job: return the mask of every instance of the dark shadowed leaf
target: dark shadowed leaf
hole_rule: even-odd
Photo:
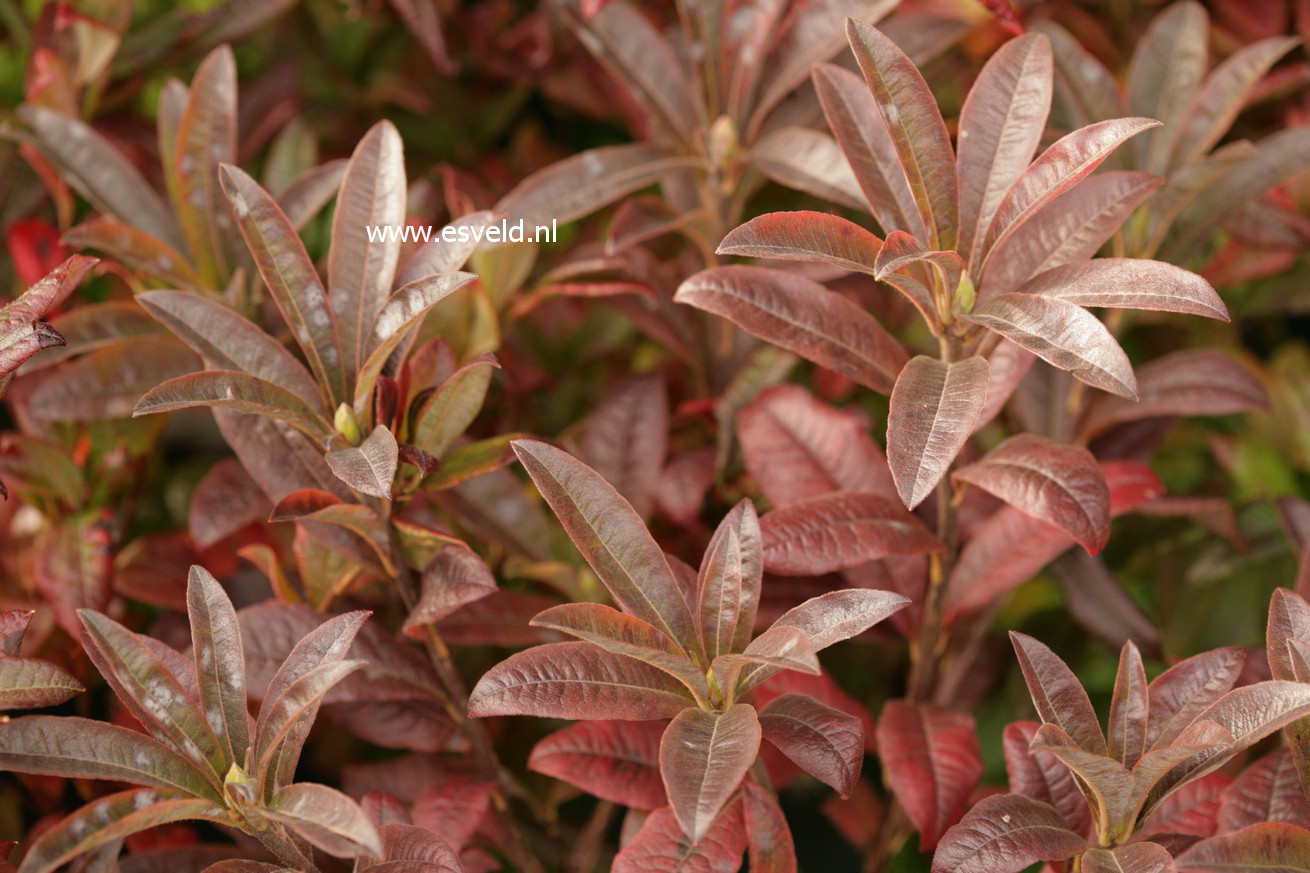
[[[797,873],[798,868],[794,845],[790,830],[777,800],[771,793],[749,780],[743,788],[743,810],[748,841],[749,869],[758,873]]]
[[[1173,143],[1179,135],[1182,120],[1208,68],[1207,37],[1208,19],[1203,6],[1194,2],[1182,2],[1170,6],[1153,20],[1136,46],[1128,73],[1125,100],[1130,111],[1138,115],[1159,119],[1165,125],[1134,144],[1141,165],[1154,172],[1165,172]]]
[[[449,544],[439,548],[422,572],[420,597],[404,623],[405,634],[422,638],[424,625],[432,624],[456,612],[463,606],[494,593],[497,589],[495,577],[482,559],[470,549],[459,545]]]
[[[958,821],[982,775],[983,767],[973,716],[931,705],[894,700],[886,703],[878,722],[877,742],[886,778],[920,835],[920,844],[925,852],[933,849],[947,829]]]
[[[585,641],[546,644],[513,655],[486,673],[470,694],[469,711],[472,717],[521,714],[555,718],[641,721],[672,717],[693,704],[692,696],[680,682],[668,674],[633,659],[615,655]]]
[[[908,356],[893,337],[871,316],[848,299],[811,280],[798,276],[760,268],[735,266],[706,270],[691,277],[680,286],[674,299],[732,320],[747,332],[833,370],[877,392],[888,393]]]
[[[660,769],[671,806],[684,832],[694,844],[706,836],[714,822],[756,758],[761,740],[761,728],[755,709],[748,704],[738,703],[719,714],[695,708],[688,708],[674,718],[665,732],[660,745]]]
[[[211,52],[201,64],[191,82],[185,107],[180,118],[170,167],[165,168],[175,181],[174,200],[178,219],[189,249],[205,276],[213,282],[226,277],[230,251],[231,217],[219,188],[218,167],[220,163],[234,163],[237,159],[237,82],[236,67],[231,49],[224,45]]]
[[[626,379],[600,400],[588,417],[581,449],[586,462],[621,494],[643,518],[649,517],[653,502],[653,495],[667,450],[669,419],[668,401],[663,376],[652,371]]]
[[[194,354],[172,338],[161,335],[146,338],[128,339],[104,346],[63,365],[46,375],[30,396],[29,409],[34,417],[47,420],[93,421],[131,416],[139,399],[162,380],[180,377],[195,370],[198,362]]]
[[[234,459],[223,459],[213,465],[193,491],[188,513],[188,531],[197,546],[203,549],[212,546],[250,524],[266,519],[271,509],[267,497],[239,462]]]
[[[1046,749],[1032,748],[1033,740],[1041,725],[1035,722],[1023,721],[1009,724],[1003,733],[1003,745],[1010,788],[1012,792],[1046,803],[1056,808],[1069,826],[1078,833],[1086,833],[1091,823],[1090,808],[1070,769]]]
[[[911,360],[901,371],[891,396],[887,441],[888,462],[902,501],[912,510],[928,496],[953,462],[973,430],[987,399],[989,368],[986,359],[977,356],[950,363],[921,355]]]
[[[1141,367],[1137,374],[1139,399],[1135,402],[1120,398],[1107,398],[1095,408],[1086,426],[1088,433],[1095,433],[1121,423],[1159,416],[1221,415],[1262,410],[1268,406],[1268,396],[1259,378],[1249,369],[1228,355],[1216,349],[1193,349],[1179,351],[1156,359]]]
[[[1022,434],[1005,441],[980,461],[957,470],[952,476],[983,489],[1032,516],[1062,528],[1093,554],[1103,549],[1109,535],[1110,493],[1103,472],[1089,451],[1064,445],[1033,434]]]
[[[973,807],[962,820],[944,835],[933,860],[932,873],[1019,873],[1036,862],[1064,860],[1082,852],[1086,847],[1086,840],[1068,828],[1060,814],[1047,804],[1017,795],[999,795],[986,798]]]
[[[802,127],[786,127],[766,135],[746,154],[745,159],[764,176],[787,187],[803,191],[840,205],[855,209],[868,208],[849,163],[835,141],[825,133]]]
[[[771,512],[760,518],[764,548],[764,564],[766,571],[783,575],[815,575],[849,568],[890,555],[923,554],[941,549],[940,543],[917,518],[889,500],[875,495],[834,493],[800,502]]]
[[[609,801],[638,809],[655,810],[668,802],[659,771],[659,744],[666,725],[662,722],[628,722],[584,721],[560,730],[537,743],[527,763],[530,769],[565,781],[588,793]]]
[[[853,413],[837,409],[821,401],[798,385],[778,385],[765,391],[738,415],[737,428],[746,467],[770,502],[779,507],[838,491],[867,492],[886,495],[894,487],[881,449],[868,433],[867,423]]]

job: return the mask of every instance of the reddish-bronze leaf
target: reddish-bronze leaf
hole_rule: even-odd
[[[1141,655],[1136,646],[1130,641],[1123,645],[1110,709],[1108,739],[1108,754],[1130,770],[1146,751],[1146,739],[1148,723],[1148,701],[1147,682]]]
[[[360,493],[390,501],[392,495],[392,485],[399,463],[399,451],[395,437],[387,427],[379,425],[357,446],[343,446],[329,449],[324,456],[326,461],[337,477]]]
[[[1261,823],[1236,832],[1213,837],[1196,844],[1176,858],[1177,873],[1237,873],[1244,871],[1265,869],[1293,873],[1310,870],[1310,831],[1284,823]]]
[[[734,873],[741,867],[743,853],[747,850],[747,836],[740,804],[733,803],[725,809],[700,841],[694,841],[684,833],[671,807],[663,807],[650,814],[633,837],[614,859],[611,873]]]
[[[667,451],[669,419],[668,401],[663,378],[657,371],[637,375],[624,380],[598,402],[587,419],[581,449],[587,464],[613,486],[644,519],[650,515],[654,493]]]
[[[1285,748],[1272,752],[1246,768],[1243,772],[1221,795],[1218,812],[1218,829],[1220,833],[1231,833],[1262,822],[1285,822],[1310,830],[1310,804],[1307,800],[1291,753]]]
[[[1085,853],[1081,860],[1083,873],[1176,873],[1172,857],[1164,847],[1150,842],[1138,842],[1113,849],[1094,848]]]
[[[837,372],[879,393],[888,393],[908,357],[897,341],[870,315],[848,299],[811,280],[797,275],[754,267],[730,266],[703,271],[682,282],[674,299],[727,318],[751,334]]]
[[[737,429],[746,467],[771,503],[779,507],[837,491],[888,494],[894,486],[882,450],[868,433],[868,424],[855,414],[826,405],[800,386],[786,384],[769,388],[738,414]]]
[[[1171,745],[1196,718],[1200,713],[1230,690],[1241,676],[1246,659],[1246,651],[1240,647],[1219,648],[1186,659],[1155,678],[1149,685],[1149,713],[1147,735],[1147,749],[1159,749]]]
[[[984,489],[1031,516],[1062,528],[1077,540],[1091,555],[1099,552],[1109,539],[1110,493],[1103,472],[1089,451],[1061,444],[1033,434],[1020,434],[1004,442],[981,460],[956,471],[953,477]]]
[[[772,793],[748,780],[743,789],[743,809],[748,845],[749,869],[758,873],[797,873],[798,869],[794,845],[790,830],[777,800]]]
[[[641,720],[671,718],[694,703],[690,693],[679,681],[665,672],[632,659],[615,655],[585,641],[546,644],[513,655],[486,673],[470,694],[469,711],[471,716],[520,715],[574,719]]]
[[[1035,295],[1063,300],[1086,307],[1127,308],[1191,314],[1225,321],[1229,320],[1226,307],[1209,282],[1196,274],[1164,262],[1132,258],[1099,258],[1068,264],[1048,270],[1025,282],[1015,293]]]
[[[659,744],[665,728],[664,722],[632,722],[582,721],[557,732],[536,743],[528,762],[530,769],[562,780],[600,798],[626,806],[644,810],[654,810],[668,803],[667,797],[659,770]]]
[[[685,709],[675,717],[666,730],[660,744],[660,769],[671,807],[685,833],[694,844],[704,838],[756,759],[761,739],[761,728],[755,709],[748,704],[737,703],[721,713],[710,713],[698,708]]]
[[[847,797],[855,787],[863,763],[864,733],[860,718],[825,704],[806,694],[786,693],[774,699],[758,713],[764,737],[797,765],[838,792],[843,797]]]
[[[1016,632],[1011,632],[1010,636],[1026,682],[1035,706],[1043,721],[1060,727],[1082,749],[1097,755],[1105,755],[1107,751],[1106,741],[1089,698],[1077,678],[1063,661],[1045,645],[1033,638]]]
[[[1158,358],[1143,366],[1137,373],[1139,400],[1135,402],[1120,398],[1107,398],[1095,408],[1086,426],[1087,433],[1096,433],[1125,422],[1162,416],[1223,415],[1267,409],[1268,396],[1259,378],[1245,366],[1217,349],[1193,349],[1180,351]]]
[[[780,260],[813,261],[832,264],[843,269],[874,274],[876,260],[883,243],[877,236],[850,221],[827,213],[809,212],[776,212],[757,217],[731,231],[718,246],[717,253]]]
[[[833,644],[856,636],[906,606],[910,601],[901,595],[887,591],[868,589],[843,589],[815,597],[786,612],[775,621],[773,627],[797,627],[809,636],[815,653]]]
[[[1046,803],[1056,808],[1069,826],[1080,834],[1086,834],[1091,824],[1091,813],[1086,799],[1075,780],[1070,769],[1045,749],[1032,747],[1033,741],[1041,725],[1035,722],[1023,721],[1009,724],[1003,733],[1003,745],[1010,788],[1012,792]]]
[[[986,359],[977,356],[950,363],[921,355],[911,360],[901,371],[891,396],[887,441],[888,462],[902,501],[912,510],[929,495],[953,462],[972,432],[987,399],[989,369]]]
[[[762,517],[760,523],[764,546],[764,564],[766,571],[783,575],[815,575],[850,568],[885,556],[923,554],[939,550],[940,543],[917,518],[890,501],[872,494],[833,493],[775,510]]]
[[[466,546],[447,544],[438,549],[422,573],[419,601],[411,611],[404,624],[405,633],[418,639],[424,636],[424,626],[434,623],[454,613],[467,604],[497,592],[495,577],[482,559]]]
[[[742,499],[722,520],[706,549],[701,568],[695,581],[697,609],[705,654],[710,652],[709,633],[712,629],[718,633],[719,651],[739,651],[747,646],[753,635],[759,604],[763,573],[762,542],[758,518],[753,503],[748,499]],[[739,590],[733,591],[736,575],[716,579],[717,566],[714,559],[730,534],[736,540],[740,575]],[[714,604],[721,598],[727,611],[716,612]]]
[[[920,844],[925,851],[932,850],[946,831],[960,819],[982,775],[983,766],[974,720],[971,715],[927,704],[916,704],[900,700],[887,701],[878,722],[877,743],[886,778],[920,835]]]
[[[933,873],[1019,873],[1038,861],[1060,861],[1081,853],[1087,846],[1085,839],[1069,829],[1060,814],[1048,804],[1013,794],[988,796],[972,808],[959,823],[945,833],[935,853],[932,866]]]

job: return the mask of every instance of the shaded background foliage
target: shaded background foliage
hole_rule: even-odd
[[[887,399],[667,302],[684,279],[728,260],[713,252],[728,231],[762,213],[806,209],[837,213],[886,235],[833,181],[796,175],[819,160],[792,139],[766,155],[758,131],[714,129],[710,111],[689,139],[715,148],[700,192],[654,185],[660,172],[564,217],[560,241],[531,256],[517,249],[447,256],[440,271],[467,269],[482,281],[433,313],[409,356],[411,381],[383,416],[371,400],[354,409],[354,426],[320,410],[352,450],[389,420],[390,473],[331,496],[268,494],[244,475],[207,410],[128,418],[147,389],[197,369],[198,358],[130,303],[134,294],[177,284],[107,256],[49,318],[70,346],[45,351],[10,383],[0,415],[0,473],[12,495],[0,509],[0,607],[35,610],[21,654],[54,663],[87,692],[56,712],[131,724],[78,647],[80,607],[97,610],[184,651],[187,567],[200,563],[220,578],[258,640],[275,618],[285,633],[262,654],[264,685],[295,642],[322,620],[305,606],[269,613],[268,597],[327,610],[374,609],[370,680],[344,679],[307,745],[300,775],[363,798],[375,824],[401,818],[436,829],[473,870],[519,862],[494,808],[512,805],[545,869],[605,869],[621,839],[618,806],[657,807],[664,797],[595,799],[526,767],[535,742],[561,725],[516,718],[473,729],[443,709],[513,650],[562,637],[527,624],[533,613],[561,602],[605,600],[604,589],[510,463],[509,434],[555,439],[617,486],[669,553],[695,564],[724,515],[745,496],[764,514],[813,494],[775,481],[760,454],[770,423],[822,422],[807,438],[831,453],[870,434],[885,446]],[[399,215],[432,226],[484,209],[552,215],[515,186],[534,173],[590,149],[642,142],[680,154],[668,134],[575,33],[605,19],[591,6],[459,0],[44,4],[0,1],[6,32],[0,51],[0,222],[8,236],[0,267],[6,300],[34,284],[75,250],[59,239],[101,210],[30,138],[20,103],[88,122],[160,193],[170,190],[156,126],[170,77],[193,84],[219,44],[231,44],[239,95],[233,162],[278,196],[305,171],[323,173],[300,233],[314,263],[330,261],[339,166],[387,118],[403,143],[408,183]],[[973,666],[952,704],[976,718],[978,771],[933,840],[988,789],[1006,787],[1005,726],[1033,714],[1004,631],[1018,630],[1050,645],[1074,670],[1103,721],[1110,707],[1121,643],[1132,639],[1153,676],[1180,659],[1223,645],[1263,649],[1269,600],[1276,586],[1305,588],[1310,537],[1310,273],[1305,255],[1310,182],[1293,149],[1272,193],[1181,247],[1145,251],[1130,231],[1101,254],[1162,258],[1199,273],[1220,292],[1231,323],[1174,315],[1135,318],[1117,335],[1143,380],[1150,362],[1183,350],[1222,349],[1252,376],[1232,415],[1162,415],[1081,435],[1099,459],[1147,462],[1167,493],[1116,523],[1100,556],[1071,550],[1007,583],[977,626]],[[908,2],[837,10],[875,22],[905,48],[922,71],[952,136],[967,94],[987,60],[1018,31],[1046,33],[1055,45],[1055,100],[1042,148],[1067,131],[1129,111],[1087,118],[1070,81],[1131,80],[1133,61],[1165,4]],[[791,781],[779,795],[804,869],[858,869],[861,855],[885,857],[887,870],[929,870],[913,828],[886,826],[893,776],[870,754],[852,800],[841,802],[816,780]],[[904,627],[880,629],[823,652],[828,705],[859,712],[871,753],[910,671]],[[1288,43],[1257,82],[1217,147],[1295,133],[1308,120],[1306,48]],[[1310,39],[1307,3],[1211,1],[1198,25],[1213,66],[1246,46],[1290,35]],[[0,840],[19,839],[104,792],[102,783],[5,774],[0,785]],[[1024,430],[1072,442],[1068,377],[1039,363],[981,444]],[[231,260],[201,290],[234,305],[279,343],[292,339],[233,235],[223,243]],[[913,351],[933,345],[914,312],[890,291],[817,270],[806,274],[857,299]],[[843,585],[838,565],[765,577],[760,628],[803,599]],[[407,443],[402,431],[443,381],[469,409],[443,445]],[[400,783],[396,756],[463,750],[492,745],[516,779],[495,788],[487,773],[406,760],[417,780]],[[128,841],[128,852],[213,841],[218,831],[185,824]],[[1195,66],[1195,21],[1178,21],[1178,45],[1156,45],[1166,70]],[[827,471],[840,489],[897,493],[858,463]],[[1166,171],[1130,141],[1100,171]],[[360,506],[381,516],[383,551],[359,545]],[[679,27],[678,5],[632,4],[655,27]],[[839,26],[822,60],[855,70]],[[1261,657],[1248,659],[1241,685],[1270,677]],[[406,600],[392,594],[386,579],[409,565]],[[963,506],[966,527],[1000,504]],[[795,116],[816,132],[828,127],[813,109]],[[442,555],[442,585],[422,572]]]

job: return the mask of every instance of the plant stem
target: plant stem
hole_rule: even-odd
[[[468,717],[468,692],[446,645],[434,626],[426,624],[426,648],[444,692],[444,703],[447,715],[469,742],[472,752],[480,761],[486,771],[496,779],[498,786],[492,793],[492,803],[506,822],[509,841],[507,849],[521,873],[544,873],[509,805],[508,797],[517,797],[532,805],[530,795],[501,763],[484,723]],[[407,610],[412,611],[416,601],[411,573],[406,572],[396,581]]]

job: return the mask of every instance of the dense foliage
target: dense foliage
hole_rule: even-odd
[[[1024,873],[1310,872],[1310,119],[1310,2],[1262,0],[1095,3],[1076,0],[581,0],[76,2],[0,2],[0,225],[0,786],[0,873],[368,871]],[[556,227],[551,240],[505,239],[501,227]]]

